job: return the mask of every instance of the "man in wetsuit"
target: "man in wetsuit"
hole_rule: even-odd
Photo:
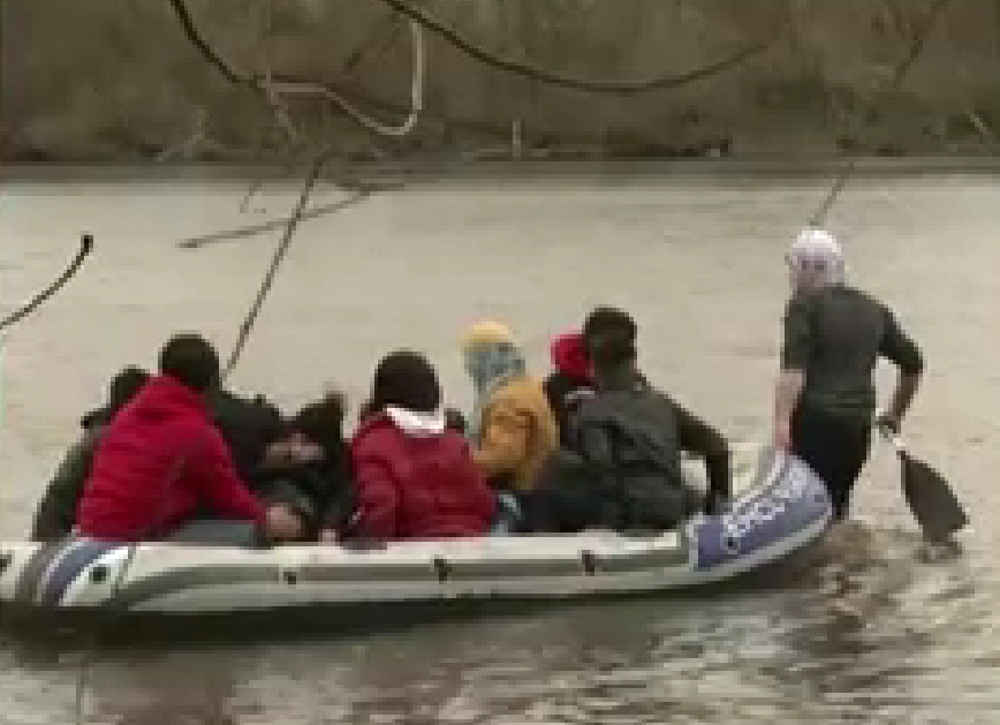
[[[780,373],[775,394],[775,443],[778,448],[795,453],[824,480],[832,499],[835,518],[842,519],[848,514],[851,491],[869,455],[876,396],[873,375],[878,358],[885,357],[899,367],[900,375],[892,401],[879,423],[897,430],[918,388],[924,365],[920,350],[900,326],[892,312],[878,300],[845,284],[844,261],[838,240],[823,230],[811,229],[801,233],[791,247],[788,258],[793,292],[785,311]]]

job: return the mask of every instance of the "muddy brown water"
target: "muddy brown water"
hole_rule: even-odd
[[[989,176],[936,175],[853,181],[832,213],[832,227],[843,235],[854,281],[888,299],[925,349],[929,372],[905,432],[913,448],[946,472],[974,518],[960,558],[927,563],[901,498],[893,454],[877,445],[857,499],[856,522],[827,547],[824,564],[795,582],[707,598],[641,600],[442,624],[365,637],[101,650],[89,672],[82,722],[234,723],[736,723],[860,722],[966,725],[1000,720],[1000,569],[996,566],[1000,387],[996,316],[1000,294],[1000,186]],[[766,431],[785,284],[783,247],[824,196],[826,179],[628,177],[428,184],[386,194],[302,226],[232,380],[239,389],[267,392],[291,409],[335,383],[359,401],[378,356],[396,346],[418,346],[438,363],[451,401],[464,407],[470,400],[456,345],[463,325],[486,313],[508,320],[526,344],[535,369],[545,370],[549,337],[571,326],[596,302],[620,303],[634,312],[641,325],[643,362],[651,377],[741,441],[755,441]],[[0,539],[22,538],[45,480],[75,435],[79,413],[100,400],[107,377],[123,363],[153,364],[156,348],[174,329],[203,329],[227,352],[270,259],[276,234],[181,251],[179,239],[279,216],[292,206],[297,190],[271,188],[240,212],[241,184],[178,182],[9,184],[0,200],[0,309],[8,310],[47,282],[70,256],[80,231],[94,232],[98,251],[66,289],[3,339]],[[79,650],[37,652],[0,638],[0,700],[5,725],[73,723]],[[336,200],[334,190],[321,189],[316,203]]]

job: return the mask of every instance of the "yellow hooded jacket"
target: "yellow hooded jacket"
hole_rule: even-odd
[[[541,383],[528,375],[510,380],[493,392],[482,411],[481,443],[474,459],[488,478],[510,476],[516,490],[526,492],[533,487],[541,466],[559,444],[558,426]]]

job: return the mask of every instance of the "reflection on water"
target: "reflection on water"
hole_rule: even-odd
[[[996,611],[1000,582],[991,552],[998,541],[989,518],[1000,506],[990,473],[1000,465],[995,412],[1000,406],[995,342],[981,335],[1000,294],[993,237],[1000,192],[988,183],[951,178],[851,186],[834,216],[850,231],[848,249],[856,276],[892,302],[922,343],[930,363],[927,382],[907,430],[912,446],[948,473],[974,518],[963,555],[928,559],[903,506],[894,456],[877,448],[861,492],[859,521],[840,528],[806,566],[778,579],[706,596],[602,603],[516,617],[470,620],[337,640],[99,649],[90,672],[85,722],[173,725],[368,723],[751,723],[860,722],[963,725],[995,722],[1000,706],[1000,616]],[[628,304],[642,320],[646,364],[652,376],[737,436],[753,435],[765,426],[782,289],[781,248],[803,213],[824,192],[821,184],[658,183],[627,184],[420,190],[359,207],[304,228],[238,374],[245,386],[285,391],[293,404],[325,383],[333,348],[339,377],[352,392],[364,390],[372,362],[389,343],[420,344],[438,359],[451,398],[466,396],[453,337],[467,318],[486,311],[513,319],[538,366],[545,364],[546,340],[597,300]],[[0,530],[5,538],[19,537],[53,459],[72,436],[76,413],[96,398],[106,374],[124,359],[141,360],[173,326],[200,326],[228,340],[257,283],[268,253],[263,241],[182,254],[169,241],[236,223],[240,189],[173,191],[170,228],[150,230],[149,218],[166,220],[163,196],[153,190],[89,189],[69,197],[33,186],[0,220],[1,261],[36,273],[61,258],[64,240],[86,223],[98,234],[99,254],[72,290],[12,336],[7,345],[7,425],[0,434],[0,460],[26,484],[1,489]],[[0,644],[0,683],[5,723],[72,723],[80,647],[40,647]],[[3,306],[37,285],[4,275]],[[408,305],[391,295],[370,295],[373,283],[409,296]],[[96,328],[79,320],[107,319]],[[365,275],[340,273],[348,265]]]

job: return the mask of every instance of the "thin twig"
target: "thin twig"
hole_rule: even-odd
[[[920,55],[937,21],[940,14],[952,0],[936,0],[921,20],[915,25],[914,36],[909,48],[908,54],[896,68],[893,79],[893,86],[900,86],[910,68]]]
[[[394,13],[389,13],[379,27],[370,33],[367,39],[349,55],[343,64],[341,71],[345,77],[353,77],[357,68],[368,53],[377,47],[388,48],[398,37],[401,26],[396,21],[398,16]]]
[[[348,56],[342,68],[342,73],[345,78],[353,77],[358,66],[367,54],[378,48],[386,50],[398,37],[401,26],[397,21],[400,17],[390,11],[383,23],[371,33],[360,46]],[[294,133],[286,136],[290,142],[289,159],[282,174],[283,178],[290,176],[296,165],[295,158],[296,152],[301,149],[300,135],[296,133],[294,127],[291,123],[287,105],[282,105],[283,113],[288,119],[288,126]],[[264,179],[260,178],[252,182],[240,203],[240,212],[246,212],[253,197],[260,191],[264,184]],[[261,63],[267,70],[268,90],[276,99],[278,95],[273,87],[273,73],[267,58],[263,57]],[[324,210],[333,211],[340,209],[339,205],[328,205]],[[323,104],[322,111],[329,112],[330,104]],[[395,112],[401,111],[397,106],[387,109]],[[308,212],[304,218],[312,218]],[[264,230],[272,229],[269,225]],[[341,98],[346,97],[341,93]]]
[[[299,143],[300,134],[291,119],[291,115],[287,105],[279,94],[275,91],[273,83],[273,71],[268,55],[268,41],[270,36],[271,26],[270,0],[257,0],[256,6],[258,10],[257,20],[258,32],[257,61],[259,66],[263,95],[274,116],[277,126],[281,129],[289,143],[294,147]]]
[[[413,39],[414,68],[411,89],[411,110],[407,118],[398,126],[389,126],[367,115],[355,107],[343,96],[330,86],[322,83],[300,79],[285,75],[273,74],[269,82],[271,89],[282,96],[301,95],[322,98],[335,105],[344,113],[371,132],[384,136],[401,137],[408,135],[416,125],[423,108],[423,98],[425,79],[425,51],[421,26],[415,21],[411,21],[410,26]],[[232,83],[246,87],[266,98],[268,91],[260,77],[248,75],[238,72],[217,54],[200,34],[184,0],[168,0],[175,12],[188,39],[210,63]]]
[[[224,376],[228,376],[236,366],[265,299],[270,290],[278,269],[286,254],[294,237],[294,233],[302,217],[310,195],[324,167],[333,155],[332,147],[318,154],[303,185],[296,207],[287,221],[283,235],[259,290],[246,317],[241,325],[236,342],[224,370]]]
[[[183,160],[190,160],[198,146],[203,145],[206,139],[206,131],[208,112],[204,107],[198,107],[191,132],[183,139],[174,146],[169,147],[160,152],[154,159],[158,162],[163,162],[179,156]]]
[[[25,304],[0,321],[0,331],[16,324],[31,314],[47,300],[57,292],[74,276],[93,249],[93,237],[89,234],[82,235],[80,248],[75,257],[64,271],[54,281]]]
[[[966,111],[966,116],[970,122],[990,148],[995,150],[998,144],[998,140],[996,135],[990,128],[980,114],[973,110]]]
[[[191,238],[179,242],[176,246],[186,249],[196,249],[208,245],[237,240],[255,236],[267,232],[286,227],[292,217],[288,217],[246,226],[231,230],[227,230]],[[306,221],[339,211],[353,205],[370,196],[371,190],[364,190],[338,201],[318,206],[303,212],[299,217],[299,221]]]
[[[889,88],[898,88],[905,78],[907,73],[919,56],[931,34],[941,13],[951,0],[936,0],[916,27],[917,31],[912,40],[906,56],[896,67]],[[824,223],[830,210],[846,185],[857,165],[857,158],[853,157],[847,162],[819,207],[810,218],[809,226],[818,227]]]

